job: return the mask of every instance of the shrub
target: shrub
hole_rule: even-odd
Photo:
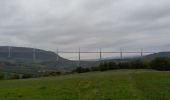
[[[130,63],[128,62],[119,62],[118,67],[120,69],[130,69]]]
[[[20,76],[17,74],[13,74],[11,77],[11,79],[20,79]]]
[[[155,58],[155,59],[151,61],[151,68],[154,69],[163,71],[167,71],[170,70],[170,58],[166,57],[157,57],[159,58]]]
[[[74,71],[74,72],[81,73],[89,72],[91,70],[89,68],[77,67]]]
[[[54,72],[50,71],[48,72],[42,73],[42,76],[46,77],[49,76],[57,76],[63,74],[60,72]]]
[[[92,67],[91,66],[90,71],[99,71],[99,67]]]
[[[109,70],[118,69],[118,65],[114,62],[110,62],[112,61],[108,62],[108,66]]]
[[[34,77],[30,74],[24,74],[22,77],[24,79],[31,78]]]
[[[131,61],[130,64],[130,68],[133,69],[146,69],[151,68],[149,66],[149,62],[140,60],[135,60],[137,61]]]
[[[104,62],[100,63],[99,68],[100,71],[104,71],[109,70],[118,69],[118,65],[114,62],[110,61],[108,62]]]
[[[0,74],[0,80],[4,79],[4,75],[1,71]]]
[[[100,71],[105,71],[109,69],[108,66],[107,62],[102,62],[104,63],[100,63],[99,68]]]

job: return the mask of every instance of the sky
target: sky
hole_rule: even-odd
[[[77,51],[80,46],[82,51],[99,51],[99,47],[104,51],[116,51],[121,48],[127,51],[136,51],[142,49],[146,51],[157,51],[170,50],[170,0],[0,0],[0,46],[12,46],[33,47],[47,50],[56,51],[58,47],[58,49],[62,51]],[[64,57],[70,57],[72,56],[66,55]],[[84,55],[89,57],[93,55],[91,55]]]

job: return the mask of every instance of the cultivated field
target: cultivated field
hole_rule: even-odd
[[[77,74],[61,76],[54,77],[40,78],[21,80],[1,80],[0,83],[0,100],[170,100],[170,72],[161,72],[149,70],[115,70],[117,71],[97,72],[93,72],[82,74]]]

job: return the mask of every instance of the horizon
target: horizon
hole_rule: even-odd
[[[12,47],[13,48],[20,48],[29,49],[33,49],[32,54],[36,56],[36,52],[39,52],[37,51],[34,52],[33,53],[34,49],[35,50],[41,50],[49,52],[52,52],[58,55],[63,58],[71,60],[75,60],[75,61],[79,59],[79,53],[81,57],[82,62],[83,61],[90,60],[94,61],[92,60],[96,60],[113,59],[124,59],[137,57],[137,58],[142,56],[142,57],[152,54],[160,53],[165,52],[170,52],[170,51],[148,51],[141,49],[139,50],[141,51],[136,50],[138,51],[130,50],[132,51],[121,49],[118,51],[102,51],[101,47],[99,50],[100,51],[84,51],[79,48],[78,52],[77,50],[71,51],[67,50],[65,51],[61,51],[58,49],[57,51],[53,51],[37,48],[27,47],[11,46],[0,46],[1,47],[6,47],[8,50],[9,54],[13,52]],[[17,52],[16,49],[14,52]],[[90,57],[87,55],[91,55]],[[18,52],[23,52],[21,51],[20,51]],[[122,54],[122,58],[121,56]],[[100,57],[101,55],[101,59]]]

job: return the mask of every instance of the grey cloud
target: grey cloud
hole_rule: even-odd
[[[130,49],[134,48],[135,50],[138,48],[142,48],[146,50],[150,50],[163,49],[161,50],[170,49],[166,46],[169,46],[169,38],[168,40],[170,29],[169,31],[170,23],[169,19],[170,17],[170,0],[140,0],[136,1],[132,0],[68,0],[28,0],[0,0],[0,38],[1,40],[0,45],[25,46],[41,48],[42,49],[55,50],[59,48],[63,50],[68,50],[73,51],[80,47],[85,50],[93,51],[102,48],[106,50],[118,50],[121,48]]]

